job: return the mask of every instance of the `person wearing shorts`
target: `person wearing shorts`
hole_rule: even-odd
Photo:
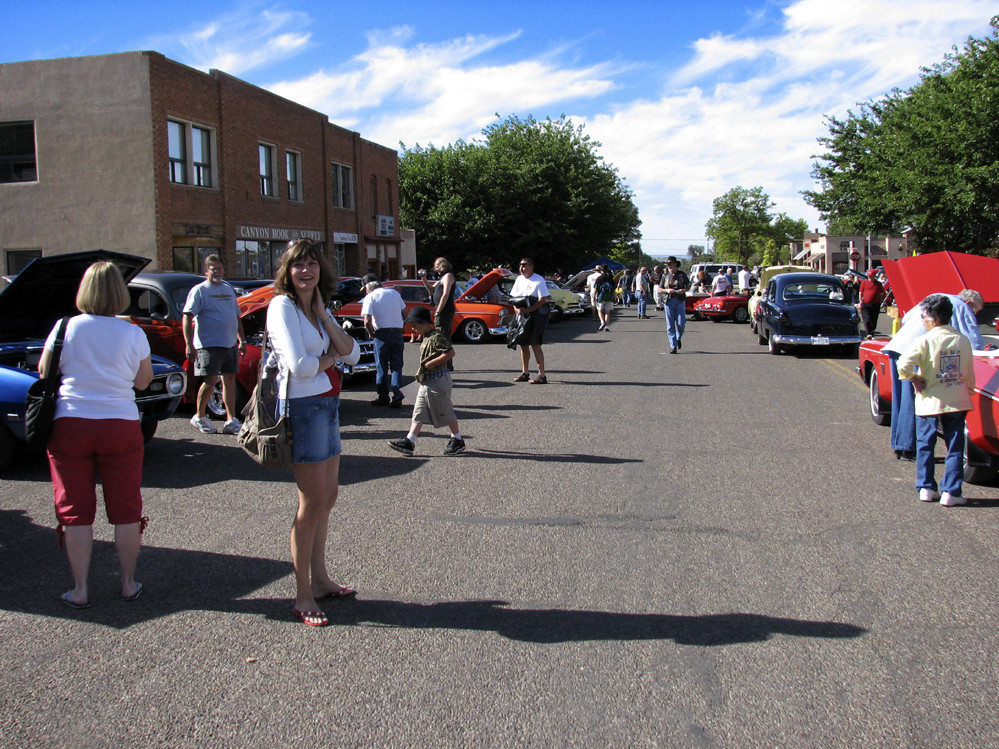
[[[134,577],[145,522],[140,489],[144,444],[134,390],[148,387],[153,377],[149,343],[142,329],[116,317],[127,309],[131,300],[124,281],[115,264],[101,261],[87,268],[76,295],[76,305],[82,314],[69,319],[58,365],[62,378],[58,394],[52,435],[47,447],[60,540],[64,541],[75,587],[61,596],[62,603],[79,610],[91,606],[88,579],[97,503],[96,478],[100,474],[107,518],[115,527],[114,537],[121,575],[121,598],[133,602],[144,590]],[[43,376],[50,369],[58,322],[46,341],[38,372]]]
[[[238,434],[241,424],[235,413],[236,376],[240,356],[245,353],[245,341],[235,290],[223,280],[224,266],[218,255],[209,255],[203,264],[206,280],[190,289],[183,311],[183,329],[188,359],[194,364],[194,375],[203,378],[197,394],[196,411],[190,423],[204,433],[217,433],[207,414],[207,406],[220,375],[222,379],[222,395],[227,419],[221,431],[225,434]]]
[[[550,298],[546,282],[543,277],[534,272],[534,261],[530,258],[523,258],[519,263],[520,274],[515,281],[510,292],[510,297],[528,297],[534,300],[529,306],[522,308],[515,308],[517,315],[530,316],[531,333],[527,341],[518,343],[520,350],[522,370],[514,382],[528,382],[532,384],[547,384],[544,353],[542,348],[543,336],[549,317],[549,306]],[[530,355],[533,351],[539,374],[534,379],[529,376]]]
[[[278,368],[277,386],[287,401],[291,424],[293,472],[297,488],[298,504],[291,531],[290,544],[296,582],[296,593],[292,615],[304,624],[319,627],[330,623],[318,604],[319,600],[354,595],[356,590],[332,581],[327,567],[326,547],[331,513],[337,499],[341,447],[338,413],[341,380],[337,362],[353,365],[359,361],[360,353],[357,341],[344,331],[326,307],[337,284],[335,272],[319,246],[308,240],[297,240],[290,243],[282,258],[275,277],[274,296],[267,310],[266,327]]]
[[[408,456],[414,453],[416,440],[424,424],[430,424],[436,428],[447,426],[452,436],[443,452],[445,456],[461,454],[466,448],[453,407],[451,396],[452,391],[451,362],[455,353],[449,337],[434,326],[429,309],[415,306],[405,320],[423,338],[420,354],[420,364],[415,379],[421,384],[414,406],[409,434],[405,438],[389,441],[389,447]]]

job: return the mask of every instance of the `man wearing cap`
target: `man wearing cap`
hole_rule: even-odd
[[[670,255],[666,261],[666,269],[661,277],[659,288],[664,301],[668,340],[671,354],[676,354],[682,348],[682,338],[685,327],[685,303],[686,293],[689,286],[689,279],[686,273],[679,269],[679,265],[676,257]]]
[[[860,302],[856,306],[866,330],[866,335],[870,337],[875,334],[880,307],[884,297],[884,287],[878,279],[876,269],[870,269],[867,273],[867,278],[861,282],[859,290]]]
[[[398,291],[391,288],[382,287],[374,274],[367,274],[362,280],[365,292],[362,308],[364,325],[373,339],[375,348],[377,397],[371,405],[400,408],[403,398],[401,383],[404,345],[403,334],[405,303]],[[389,400],[389,384],[387,376],[389,372],[393,398]]]

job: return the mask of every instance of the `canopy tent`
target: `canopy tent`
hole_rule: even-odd
[[[586,271],[593,270],[598,265],[604,265],[608,270],[615,271],[625,270],[625,265],[612,260],[606,257],[601,257],[585,266],[580,271]]]
[[[917,305],[927,296],[934,293],[958,294],[961,290],[966,288],[978,291],[986,303],[999,303],[999,259],[990,257],[945,251],[894,260],[884,260],[883,265],[901,315]]]

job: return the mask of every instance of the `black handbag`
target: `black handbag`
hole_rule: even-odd
[[[26,408],[25,419],[25,435],[27,443],[33,448],[40,449],[45,448],[51,437],[58,393],[61,382],[61,375],[59,365],[68,317],[63,317],[54,342],[46,376],[35,381],[28,389],[25,401]]]
[[[285,378],[285,391],[284,406],[280,417],[275,416],[279,397],[276,381],[276,368],[269,372],[266,364],[268,359],[267,334],[265,330],[258,373],[258,381],[243,412],[244,421],[237,435],[237,441],[241,448],[262,467],[278,470],[291,470],[293,463],[293,438],[288,410],[287,385],[288,377]]]

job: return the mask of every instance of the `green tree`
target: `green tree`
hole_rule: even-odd
[[[705,248],[703,245],[693,244],[689,244],[687,250],[687,254],[690,258],[692,265],[698,263],[700,258],[705,252]]]
[[[400,212],[403,225],[416,231],[419,264],[426,264],[436,256],[446,256],[456,268],[477,267],[485,257],[511,264],[524,255],[535,257],[540,272],[575,271],[589,260],[603,255],[634,259],[639,255],[640,221],[630,190],[598,153],[599,144],[563,116],[559,120],[510,117],[485,128],[482,140],[472,143],[461,141],[443,148],[404,147],[399,162]]]
[[[748,189],[738,186],[713,201],[713,217],[706,223],[706,234],[715,241],[715,255],[741,263],[749,252],[751,239],[758,235],[764,235],[770,227],[773,217],[769,210],[775,205],[761,187]]]
[[[969,39],[961,52],[956,47],[940,64],[922,70],[921,81],[907,91],[896,91],[878,101],[862,104],[857,113],[850,111],[845,119],[826,118],[830,135],[818,140],[828,150],[816,158],[812,174],[821,189],[803,193],[807,202],[816,207],[827,222],[854,229],[854,233],[883,233],[912,227],[923,250],[946,249],[975,252],[995,252],[999,239],[999,94],[999,17],[992,19],[993,32],[986,39]]]

